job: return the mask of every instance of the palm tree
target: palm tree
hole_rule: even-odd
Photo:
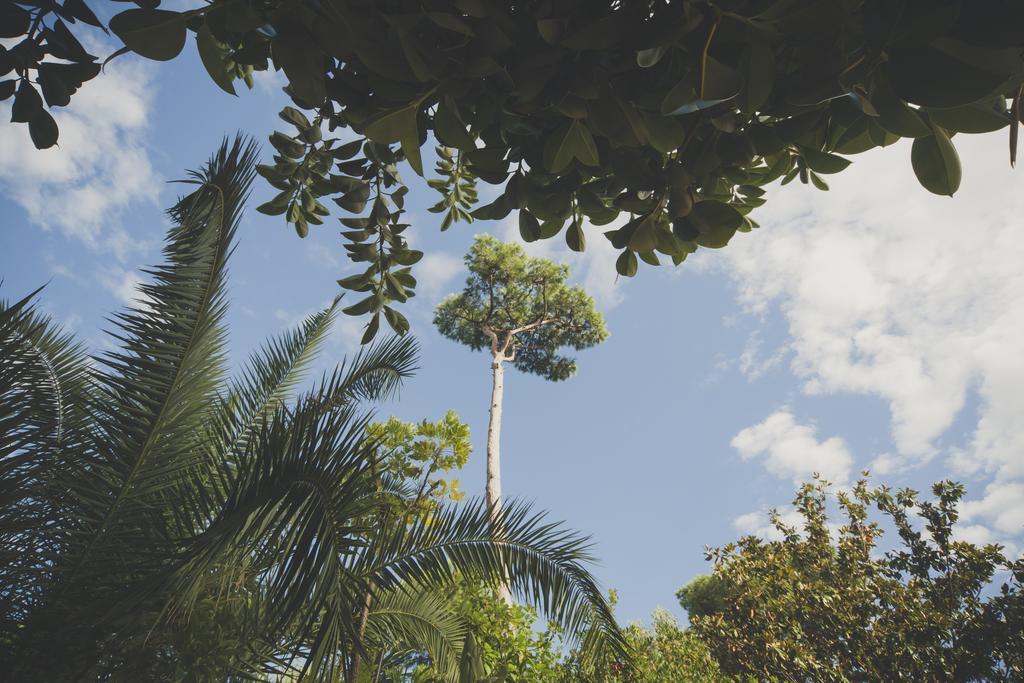
[[[35,293],[15,303],[0,302],[0,653],[8,680],[232,680],[286,676],[331,681],[353,677],[353,665],[370,647],[426,651],[453,680],[473,680],[473,638],[432,591],[459,575],[507,585],[598,649],[622,651],[622,636],[586,565],[588,541],[516,503],[503,510],[502,538],[492,539],[486,505],[442,508],[410,523],[372,526],[385,491],[395,492],[402,484],[375,473],[379,450],[365,430],[371,416],[365,404],[390,398],[415,369],[417,349],[411,338],[395,338],[365,349],[303,392],[296,392],[335,318],[335,305],[308,318],[299,328],[267,343],[233,380],[227,377],[224,327],[226,266],[254,171],[256,148],[237,138],[185,181],[195,187],[172,208],[163,264],[150,270],[139,304],[113,318],[118,350],[93,358],[35,309]]]

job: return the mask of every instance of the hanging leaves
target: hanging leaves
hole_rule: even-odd
[[[330,198],[349,221],[363,218],[368,207],[378,215],[370,224],[345,230],[345,248],[353,262],[375,267],[374,300],[366,314],[391,320],[382,307],[413,290],[385,277],[395,263],[412,262],[416,255],[387,241],[401,234],[404,188],[398,170],[403,161],[423,177],[422,147],[433,136],[443,151],[427,183],[441,194],[434,207],[442,230],[471,219],[498,220],[517,210],[523,239],[546,239],[564,231],[569,248],[584,250],[583,221],[605,226],[631,213],[624,227],[606,233],[615,247],[633,254],[621,263],[682,261],[697,248],[717,248],[756,224],[751,214],[765,199],[740,189],[799,180],[825,190],[824,176],[846,170],[851,155],[913,137],[913,169],[927,190],[949,195],[959,184],[959,164],[949,134],[999,131],[1012,121],[1009,103],[1024,80],[1024,41],[1017,2],[988,3],[982,12],[973,0],[949,0],[932,9],[903,2],[833,3],[810,0],[745,3],[710,0],[705,3],[597,3],[575,0],[546,5],[543,14],[525,18],[518,6],[464,1],[411,14],[404,7],[337,0],[328,9],[302,2],[284,12],[273,3],[213,2],[182,13],[158,8],[159,0],[136,0],[137,7],[116,14],[109,26],[129,51],[163,61],[179,54],[190,30],[209,77],[227,93],[261,69],[283,70],[292,102],[285,119],[295,130],[271,135],[274,158],[259,171],[276,192],[259,207],[261,212],[284,217],[301,236],[325,220]],[[13,97],[12,120],[27,124],[35,145],[56,144],[56,124],[45,108],[69,105],[73,94],[100,71],[72,31],[101,24],[83,0],[1,4],[4,45],[0,47],[0,99]],[[490,204],[477,206],[477,182],[500,186]],[[686,183],[677,183],[675,168],[686,171]]]
[[[140,8],[127,10],[116,15],[110,21],[110,28],[122,41],[126,47],[140,55],[147,58],[162,61],[173,59],[182,51],[186,38],[186,27],[187,13],[183,13],[157,9]]]
[[[914,171],[921,185],[934,194],[952,196],[959,187],[961,179],[961,168],[959,156],[947,133],[942,128],[933,125],[931,135],[915,139],[912,148],[911,158]]]

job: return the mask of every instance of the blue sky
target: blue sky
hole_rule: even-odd
[[[968,485],[962,534],[973,541],[1003,541],[1016,553],[1024,538],[1024,398],[1024,266],[1024,175],[1008,168],[1004,135],[956,138],[966,167],[963,187],[955,199],[934,197],[916,185],[906,145],[861,155],[825,194],[797,185],[772,188],[757,218],[764,227],[717,252],[704,252],[677,269],[644,267],[633,281],[616,281],[612,248],[593,229],[584,256],[569,253],[560,238],[528,247],[532,253],[570,262],[576,279],[596,297],[612,335],[602,346],[579,354],[579,376],[557,385],[511,371],[506,377],[503,467],[505,494],[531,500],[595,539],[601,583],[620,591],[620,617],[643,620],[659,604],[682,616],[672,593],[706,568],[704,546],[724,544],[744,533],[765,533],[767,509],[787,506],[798,483],[819,470],[842,486],[870,467],[876,482],[925,488],[939,478],[952,477]],[[177,194],[170,181],[203,162],[223,137],[242,129],[263,142],[278,123],[281,78],[266,74],[239,98],[227,97],[209,83],[191,46],[182,58],[164,65],[122,56],[77,94],[69,110],[60,112],[61,147],[44,153],[31,149],[25,126],[0,125],[0,297],[17,297],[44,283],[43,307],[99,352],[106,347],[106,316],[132,299],[139,266],[156,262],[166,224],[161,212]],[[481,494],[489,383],[487,359],[438,336],[429,324],[432,307],[465,278],[460,257],[479,231],[518,240],[513,221],[457,225],[440,235],[438,216],[426,212],[436,195],[407,169],[412,243],[429,254],[419,267],[420,291],[407,310],[423,349],[422,368],[396,403],[380,407],[382,415],[436,419],[452,408],[472,427],[475,452],[462,477],[465,491]],[[231,266],[231,351],[237,363],[262,341],[324,305],[339,291],[334,281],[350,272],[333,217],[302,241],[282,221],[248,211]],[[331,335],[322,368],[356,348],[360,323],[343,319]],[[271,189],[257,181],[251,207],[271,197]]]

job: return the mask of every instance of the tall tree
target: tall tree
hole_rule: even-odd
[[[827,486],[819,481],[802,487],[793,503],[801,519],[800,526],[789,526],[775,513],[772,521],[780,539],[766,541],[752,535],[707,554],[715,562],[711,580],[701,578],[679,592],[680,602],[689,611],[693,632],[707,643],[725,672],[758,680],[873,681],[1015,681],[1024,679],[1024,558],[1009,560],[997,544],[977,545],[957,538],[955,526],[963,487],[948,481],[935,484],[932,500],[922,499],[916,491],[870,488],[864,480],[836,498],[845,518],[837,530],[826,516]],[[884,526],[870,519],[870,507],[877,507],[900,538],[898,544],[884,552],[878,547]]]
[[[487,439],[486,500],[490,510],[496,514],[501,505],[500,434],[502,419],[505,362],[518,369],[554,381],[566,380],[576,372],[575,360],[560,353],[563,348],[584,349],[598,344],[608,336],[604,322],[592,299],[581,287],[568,285],[569,267],[544,259],[527,256],[520,246],[502,242],[488,235],[477,236],[464,260],[470,273],[462,292],[448,296],[436,307],[434,323],[441,334],[475,350],[489,350],[492,386]]]
[[[90,363],[79,346],[33,309],[32,297],[0,305],[0,655],[6,678],[12,681],[225,679],[283,674],[333,681],[344,675],[360,645],[360,617],[369,590],[377,607],[362,633],[375,642],[413,641],[428,650],[450,681],[457,679],[465,642],[431,589],[449,585],[456,574],[494,583],[502,579],[578,637],[599,623],[602,646],[622,651],[622,636],[598,587],[583,565],[589,561],[586,539],[547,522],[524,506],[507,506],[499,520],[508,543],[494,543],[491,512],[482,504],[441,506],[407,524],[375,525],[371,522],[408,494],[397,477],[379,476],[381,439],[370,429],[367,403],[392,396],[416,366],[416,343],[395,337],[367,348],[296,396],[296,388],[332,325],[338,305],[310,316],[300,328],[271,341],[252,357],[238,378],[228,379],[225,353],[226,267],[255,165],[256,147],[239,140],[225,145],[189,180],[195,188],[173,208],[163,264],[150,270],[145,304],[115,317],[117,348]],[[444,426],[423,429],[447,439]]]
[[[626,224],[605,234],[622,254],[618,272],[631,277],[639,259],[679,263],[699,248],[719,248],[758,225],[750,213],[765,202],[764,185],[798,179],[825,191],[824,175],[844,171],[851,155],[913,137],[909,164],[927,191],[951,196],[962,178],[955,134],[1007,131],[1011,163],[1015,159],[1024,67],[1024,5],[1018,0],[620,0],[445,0],[369,3],[364,0],[294,3],[283,0],[210,0],[190,9],[157,8],[161,0],[134,0],[137,6],[115,14],[108,26],[127,50],[157,61],[174,59],[195,35],[195,48],[214,83],[232,94],[239,79],[251,85],[253,70],[282,70],[294,105],[281,114],[293,128],[270,136],[278,154],[261,172],[280,193],[261,210],[284,217],[302,235],[329,212],[319,200],[330,196],[343,210],[360,215],[382,184],[399,183],[397,164],[405,160],[417,175],[425,174],[421,148],[433,138],[449,148],[450,163],[431,182],[446,198],[445,224],[461,218],[497,219],[518,208],[546,224],[533,238],[551,238],[563,231],[571,247],[583,249],[584,220],[603,226],[624,212]],[[55,145],[59,129],[48,108],[64,106],[82,84],[100,73],[99,62],[75,37],[83,25],[103,26],[84,1],[1,0],[0,37],[16,39],[0,50],[0,85],[0,99],[13,98],[12,121],[24,122],[38,147]],[[343,237],[352,260],[371,263],[366,278],[343,279],[342,286],[367,296],[348,312],[371,316],[366,333],[372,337],[382,315],[401,334],[407,323],[387,306],[407,299],[413,285],[399,211],[378,205]],[[475,179],[503,187],[495,202],[475,208]],[[361,138],[344,146],[328,132],[349,128]]]

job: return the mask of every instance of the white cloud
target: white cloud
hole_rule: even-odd
[[[780,364],[785,355],[785,347],[779,348],[766,357],[762,352],[763,343],[759,332],[755,330],[748,338],[739,359],[739,369],[751,382],[756,380]]]
[[[1009,535],[1017,535],[1024,531],[1024,481],[1013,483],[994,483],[988,486],[982,499],[964,501],[961,506],[961,516],[966,522],[979,518],[988,519],[997,531]]]
[[[95,249],[110,251],[122,260],[141,245],[117,224],[116,217],[124,208],[137,201],[156,201],[160,183],[151,165],[144,141],[150,110],[149,93],[153,91],[152,67],[143,60],[124,57],[110,63],[101,75],[85,84],[74,96],[70,107],[51,110],[60,128],[59,146],[46,150],[36,150],[30,141],[27,125],[0,125],[0,191],[23,207],[31,221],[45,229],[57,229]],[[111,51],[105,47],[88,45],[96,55]],[[9,116],[8,102],[0,106],[0,116]]]
[[[124,269],[118,266],[111,266],[98,272],[96,277],[100,284],[117,298],[122,304],[136,308],[147,308],[151,300],[139,288],[143,281],[135,270]]]
[[[790,478],[797,483],[807,481],[815,472],[833,483],[845,483],[848,479],[853,459],[843,440],[836,436],[821,442],[817,440],[814,427],[798,424],[787,408],[772,414],[759,424],[743,429],[732,439],[731,444],[745,461],[763,456],[765,468],[779,478]]]
[[[757,217],[764,227],[750,235],[739,235],[718,261],[734,278],[747,311],[759,314],[777,305],[788,323],[793,368],[807,394],[851,393],[877,396],[889,405],[894,450],[876,463],[892,472],[943,454],[956,471],[993,480],[983,500],[968,506],[974,519],[992,524],[1002,534],[1019,534],[1024,523],[1024,506],[1003,497],[1008,487],[1020,487],[1024,478],[1024,354],[1019,353],[1024,334],[1024,233],[1019,216],[1024,215],[1023,175],[1008,168],[1004,135],[963,136],[955,138],[964,164],[964,182],[954,199],[933,196],[918,186],[911,169],[908,143],[856,157],[853,166],[829,182],[834,189],[826,194],[793,186],[770,190],[769,202]],[[941,443],[974,390],[980,403],[969,444],[953,449]]]
[[[462,259],[442,251],[429,251],[414,268],[414,273],[417,279],[417,291],[431,303],[435,302],[439,296],[447,290],[448,283],[465,269]]]

